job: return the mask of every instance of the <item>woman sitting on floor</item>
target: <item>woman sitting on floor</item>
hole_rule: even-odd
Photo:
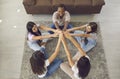
[[[27,42],[29,47],[35,51],[37,51],[41,49],[41,45],[46,44],[47,38],[54,37],[56,37],[56,34],[51,34],[43,36],[41,33],[39,28],[42,28],[43,29],[45,30],[46,28],[44,29],[44,28],[44,26],[37,27],[37,25],[33,22],[28,22],[26,27],[28,32],[27,35]]]
[[[87,24],[79,27],[71,28],[73,29],[68,29],[68,31],[70,31],[77,30],[73,32],[75,33],[71,35],[74,35],[75,37],[75,38],[81,46],[82,49],[86,52],[87,52],[93,48],[95,47],[96,43],[97,36],[96,35],[97,27],[98,27],[96,23],[95,22],[91,22]],[[86,34],[86,37],[80,36],[80,34]],[[80,29],[85,29],[83,30]],[[79,29],[79,30],[78,31],[78,29]]]
[[[62,62],[62,60],[57,58],[56,60],[55,58],[59,52],[60,44],[61,42],[59,37],[58,43],[56,47],[55,51],[48,59],[48,56],[46,52],[45,53],[45,48],[41,48],[43,49],[41,51],[43,52],[37,51],[33,53],[31,58],[30,59],[31,66],[33,73],[38,75],[39,78],[45,78],[51,76],[59,67]]]
[[[78,48],[79,52],[77,52],[75,56],[74,55],[73,59],[72,59],[70,52],[68,48],[67,43],[64,37],[61,38],[63,45],[65,49],[66,54],[68,59],[68,62],[65,62],[60,65],[60,68],[68,75],[73,79],[83,79],[87,76],[89,72],[91,67],[90,60],[90,59],[83,50],[80,46],[74,39],[74,38],[71,37],[69,33],[68,34],[64,33],[66,38],[67,38],[71,41],[72,41],[74,45]]]

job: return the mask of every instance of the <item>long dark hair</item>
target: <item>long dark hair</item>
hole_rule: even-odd
[[[44,73],[44,71],[46,71],[45,67],[44,69],[45,61],[45,57],[43,53],[39,51],[35,51],[32,55],[30,59],[30,62],[33,73],[36,74],[40,75]]]
[[[91,31],[89,32],[87,32],[87,34],[94,33],[97,31],[97,26],[98,28],[97,23],[93,22],[91,22],[88,24],[91,28]],[[87,42],[88,44],[88,40],[86,36],[84,40],[86,46]],[[85,30],[85,32],[86,32],[86,31]]]
[[[91,28],[91,32],[87,32],[89,33],[93,33],[97,31],[97,28],[98,26],[96,22],[91,22],[88,24]]]
[[[41,36],[41,33],[39,29],[38,30],[37,32],[33,32],[32,29],[34,26],[35,25],[37,25],[33,22],[29,21],[27,24],[26,29],[27,27],[28,32],[29,32],[34,35],[37,36]],[[37,42],[39,45],[42,41],[43,40],[37,40]]]
[[[34,26],[35,25],[37,25],[33,22],[29,21],[27,24],[26,29],[27,27],[28,32],[29,32],[34,35],[37,36],[41,35],[41,31],[40,33],[39,28],[37,32],[33,32],[32,29]]]
[[[84,79],[88,74],[90,70],[91,66],[90,62],[88,58],[84,56],[82,56],[77,63],[77,66],[79,71],[78,75],[79,73],[79,77],[82,77]]]

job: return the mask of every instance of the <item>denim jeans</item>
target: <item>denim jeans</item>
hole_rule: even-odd
[[[47,73],[45,77],[48,77],[52,75],[60,66],[60,64],[64,61],[58,58],[57,58],[55,59],[54,60],[47,68],[48,69]]]
[[[56,60],[55,58],[51,64],[50,62],[50,64],[47,68],[47,73],[45,77],[48,77],[52,75],[60,66],[60,64],[64,61],[58,58],[56,58]],[[46,51],[45,52],[45,47],[42,47],[40,51],[44,53],[46,59],[48,59],[49,56],[48,55]]]
[[[40,52],[41,50],[42,54],[43,52],[46,60],[47,59],[49,58],[48,54],[45,49],[45,47],[41,46]]]
[[[82,49],[86,52],[90,51],[91,49],[95,47],[96,43],[96,40],[92,38],[88,37],[87,36],[88,43],[86,45],[84,41],[82,41],[82,37],[75,36],[75,38],[80,45]],[[74,32],[79,34],[81,33],[79,32]]]
[[[56,28],[55,24],[52,24],[51,27],[52,29],[56,29]],[[67,29],[69,29],[73,27],[72,25],[68,24]],[[60,26],[58,27],[62,30],[64,27],[65,26]],[[47,31],[51,34],[53,34],[55,32],[49,31]]]

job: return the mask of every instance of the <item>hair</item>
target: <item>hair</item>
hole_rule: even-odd
[[[79,77],[82,77],[84,79],[88,74],[90,70],[91,66],[90,62],[88,58],[84,56],[82,56],[77,63],[77,68],[78,66],[79,74],[78,72]]]
[[[64,8],[65,11],[66,9],[66,8],[64,4],[59,4],[58,7]]]
[[[27,24],[26,29],[27,27],[28,32],[29,32],[34,35],[36,36],[40,36],[41,34],[42,33],[38,30],[37,32],[33,32],[32,27],[33,29],[34,25],[37,25],[33,22],[29,21]],[[37,40],[37,42],[39,45],[42,41],[43,40]]]
[[[44,71],[46,71],[45,67],[44,69],[45,61],[45,57],[43,53],[39,51],[35,51],[32,55],[30,59],[30,62],[32,70],[34,74],[39,74],[40,75],[44,73]]]
[[[41,33],[38,29],[38,32],[33,32],[32,29],[34,26],[35,25],[37,25],[33,22],[29,21],[27,24],[26,29],[27,27],[28,32],[32,33],[33,35],[37,36],[41,35]]]
[[[97,31],[97,27],[98,27],[97,23],[93,22],[91,22],[88,24],[91,28],[91,32],[88,33],[92,33]]]

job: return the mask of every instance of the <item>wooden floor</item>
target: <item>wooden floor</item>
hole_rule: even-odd
[[[27,15],[22,4],[22,0],[0,0],[0,79],[19,79],[21,66],[22,59],[24,47],[25,34],[26,30],[25,25],[26,27],[26,22],[31,20],[36,21],[51,21],[51,15]],[[105,0],[106,4],[102,9],[101,13],[100,14],[92,15],[72,15],[72,21],[79,21],[83,22],[92,21],[100,22],[101,30],[102,31],[103,43],[105,51],[109,73],[111,79],[120,79],[120,51],[120,28],[120,0]]]

